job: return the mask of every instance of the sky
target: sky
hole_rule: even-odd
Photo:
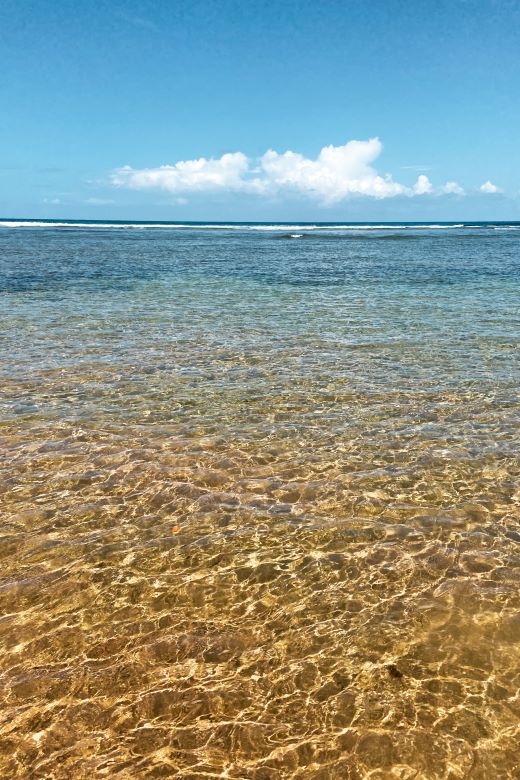
[[[263,0],[83,0],[3,0],[0,15],[0,217],[11,218],[186,220],[520,220],[520,2],[516,0]]]

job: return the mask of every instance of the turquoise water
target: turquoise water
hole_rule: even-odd
[[[520,223],[448,225],[166,225],[135,223],[28,223],[0,220],[0,403],[1,427],[0,483],[4,506],[1,593],[5,601],[0,632],[6,705],[0,722],[5,777],[180,777],[185,778],[514,777],[520,763],[518,685],[520,543],[519,505]]]

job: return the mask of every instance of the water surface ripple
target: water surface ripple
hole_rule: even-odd
[[[3,509],[0,536],[1,777],[62,780],[155,778],[269,780],[518,778],[520,774],[520,488],[519,436],[520,232],[518,226],[414,227],[263,226],[189,227],[32,226],[0,223],[0,491]]]

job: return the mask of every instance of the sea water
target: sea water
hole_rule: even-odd
[[[7,778],[238,778],[255,780],[353,778],[516,778],[520,769],[520,402],[520,224],[256,224],[40,222],[4,220],[0,222],[0,656],[3,703],[0,713],[0,775]]]

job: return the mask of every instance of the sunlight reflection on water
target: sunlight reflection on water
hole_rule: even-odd
[[[507,233],[422,232],[405,241],[385,241],[385,231],[345,241],[317,232],[311,240],[282,241],[279,234],[214,231],[4,231],[0,233],[1,318],[0,479],[3,512],[0,632],[4,702],[0,723],[2,777],[218,778],[515,778],[519,764],[520,555],[518,429],[519,238]]]

